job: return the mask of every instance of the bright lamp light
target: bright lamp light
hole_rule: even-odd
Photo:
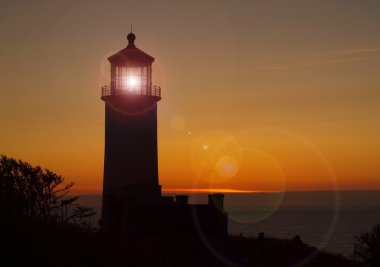
[[[136,90],[139,85],[139,80],[137,76],[133,75],[128,75],[124,77],[123,81],[123,85],[127,87],[127,89],[131,91]]]

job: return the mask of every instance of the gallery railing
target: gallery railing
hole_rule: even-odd
[[[101,91],[101,96],[103,97],[107,96],[122,95],[143,95],[161,97],[161,87],[157,86],[139,86],[141,87],[135,86],[134,87],[128,86],[115,86],[105,85],[107,86],[102,86]]]

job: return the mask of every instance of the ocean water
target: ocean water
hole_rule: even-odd
[[[344,191],[342,192],[303,192],[269,193],[231,194],[225,194],[224,206],[229,215],[229,233],[234,235],[257,236],[259,232],[264,232],[266,237],[286,238],[290,239],[297,235],[307,244],[332,252],[350,256],[353,250],[354,236],[371,229],[375,224],[380,223],[380,191]],[[80,195],[80,203],[92,207],[99,212],[94,219],[95,222],[100,218],[101,200],[101,195]],[[191,203],[207,203],[207,194],[189,194]]]

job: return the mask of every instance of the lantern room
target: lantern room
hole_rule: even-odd
[[[108,58],[111,64],[111,81],[110,85],[104,86],[102,88],[102,97],[116,95],[144,95],[160,97],[161,91],[160,87],[152,85],[152,64],[155,59],[135,46],[135,42],[136,36],[132,32],[127,35],[128,43],[127,47]]]

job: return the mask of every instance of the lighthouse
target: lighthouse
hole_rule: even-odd
[[[227,235],[228,225],[228,216],[223,207],[224,194],[209,194],[208,204],[189,204],[187,195],[167,196],[161,196],[161,188],[158,177],[157,132],[157,104],[161,99],[161,88],[152,84],[152,65],[154,58],[136,47],[135,42],[136,36],[132,32],[127,35],[128,46],[108,58],[111,68],[111,83],[101,88],[101,97],[105,105],[105,139],[102,213],[100,223],[102,233],[129,234],[172,233],[177,234],[199,233],[223,235]]]
[[[135,42],[136,36],[132,32],[127,35],[128,44],[125,48],[108,58],[111,66],[111,80],[110,84],[102,87],[101,98],[105,104],[105,139],[104,162],[103,193],[101,228],[106,232],[121,232],[137,209],[141,209],[158,205],[161,198],[161,187],[158,182],[157,130],[157,104],[161,98],[161,88],[152,84],[152,65],[154,58],[136,47]]]

